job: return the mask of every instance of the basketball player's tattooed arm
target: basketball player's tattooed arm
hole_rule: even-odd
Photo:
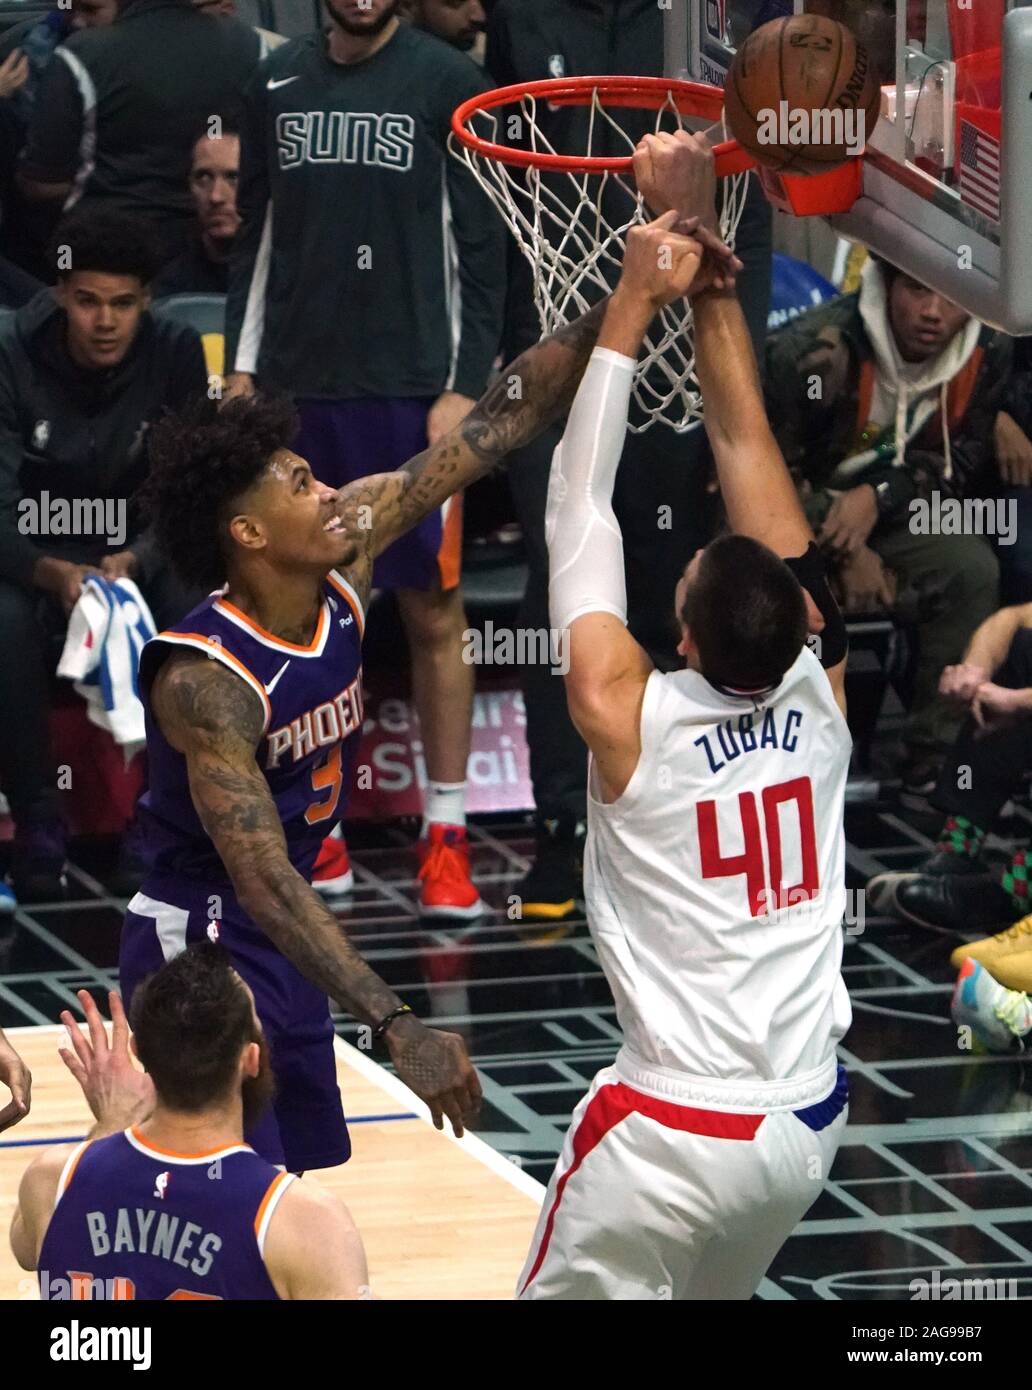
[[[165,737],[186,759],[192,799],[203,825],[220,856],[243,909],[302,974],[364,1024],[375,1025],[402,1003],[396,994],[364,961],[314,890],[290,863],[283,828],[267,782],[255,757],[264,732],[263,711],[255,695],[241,679],[215,661],[193,653],[171,656],[158,673],[152,688],[152,708]],[[412,1015],[403,1015],[392,1023],[384,1036],[399,1075],[429,1106],[438,1129],[447,1114],[457,1135],[477,1108],[482,1092],[460,1036],[426,1027]]]
[[[359,552],[348,568],[348,578],[365,603],[369,593],[373,559],[402,534],[440,507],[448,498],[480,478],[566,413],[597,339],[608,299],[602,301],[587,313],[525,351],[505,368],[461,424],[393,473],[371,475],[349,484],[339,491],[340,513],[349,532],[358,539]]]

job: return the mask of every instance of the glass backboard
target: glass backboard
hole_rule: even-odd
[[[882,84],[882,115],[870,141],[864,162],[862,195],[850,212],[827,219],[840,234],[864,243],[988,323],[1012,334],[1032,333],[1032,279],[1023,242],[1032,239],[1032,4],[1015,0],[667,0],[665,44],[666,74],[722,86],[734,52],[754,27],[780,15],[813,11],[848,23],[868,49]]]

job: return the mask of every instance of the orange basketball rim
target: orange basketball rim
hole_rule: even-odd
[[[680,118],[701,118],[714,123],[722,119],[724,94],[721,88],[699,83],[656,77],[612,76],[585,76],[535,81],[503,87],[475,95],[454,110],[451,129],[460,142],[480,155],[510,165],[575,173],[630,173],[632,156],[597,156],[566,154],[499,144],[478,136],[469,124],[474,116],[531,99],[545,102],[551,106],[589,106],[596,102],[605,107],[676,112]],[[756,167],[756,161],[736,140],[728,138],[713,148],[718,178],[746,172]]]

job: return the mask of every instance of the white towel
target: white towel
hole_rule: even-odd
[[[70,616],[66,640],[57,674],[74,682],[76,691],[87,700],[89,721],[106,730],[123,749],[127,764],[145,745],[145,715],[139,694],[138,675],[141,650],[156,631],[150,611],[136,584],[127,578],[111,582],[92,576],[84,583],[82,594]]]

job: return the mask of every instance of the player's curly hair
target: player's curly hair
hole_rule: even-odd
[[[77,271],[101,272],[116,275],[136,276],[144,286],[149,284],[161,266],[160,246],[152,228],[138,216],[91,206],[76,209],[61,220],[52,236],[47,256],[56,276],[62,281]]]
[[[180,413],[166,413],[153,427],[149,436],[149,473],[138,498],[144,515],[153,527],[156,541],[180,578],[191,586],[199,583],[213,589],[227,581],[228,522],[240,497],[259,481],[274,453],[291,445],[298,427],[293,401],[281,394],[257,393],[248,397],[237,397],[218,408],[205,398],[188,405]]]

